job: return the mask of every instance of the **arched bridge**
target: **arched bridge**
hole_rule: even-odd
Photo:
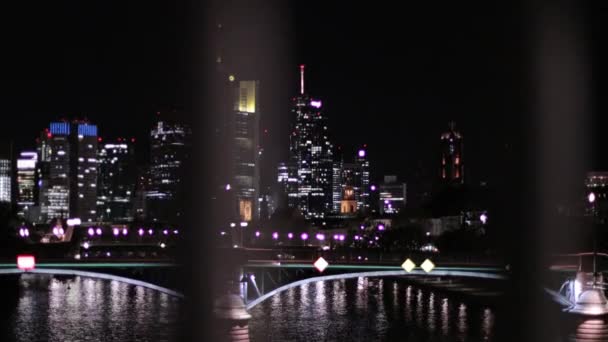
[[[170,263],[159,263],[151,262],[143,263],[139,262],[105,263],[95,263],[87,262],[78,263],[74,262],[66,263],[51,263],[44,263],[36,264],[34,268],[26,270],[19,269],[15,263],[4,263],[0,264],[0,275],[16,275],[25,273],[67,276],[77,276],[89,278],[116,281],[132,285],[146,288],[161,292],[175,297],[184,298],[184,295],[174,288],[170,288],[165,284],[170,284],[173,279],[172,275],[177,265]]]

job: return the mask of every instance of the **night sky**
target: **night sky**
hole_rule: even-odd
[[[521,18],[517,8],[503,8],[493,5],[465,4],[398,6],[392,4],[316,1],[276,1],[223,2],[215,23],[208,23],[210,28],[222,22],[224,31],[218,36],[226,64],[241,79],[253,78],[261,80],[263,125],[270,133],[264,138],[266,183],[274,179],[276,162],[286,158],[290,113],[289,100],[298,90],[298,64],[306,64],[307,73],[306,86],[310,94],[323,100],[333,143],[342,147],[346,161],[361,144],[368,144],[374,179],[378,180],[385,174],[395,174],[407,182],[435,178],[438,172],[439,136],[452,119],[465,137],[465,171],[468,182],[498,181],[504,176],[502,158],[521,137],[524,122],[512,119],[520,108],[517,102],[521,89],[522,34],[518,29]],[[33,148],[36,135],[52,120],[61,117],[87,117],[98,125],[102,136],[136,136],[139,150],[147,149],[145,142],[156,111],[174,107],[189,109],[189,94],[185,80],[192,76],[190,56],[195,48],[216,52],[202,40],[200,47],[190,45],[188,20],[194,20],[187,3],[152,1],[140,2],[100,1],[49,4],[33,9],[25,5],[4,9],[0,22],[4,61],[0,97],[5,120],[10,117],[11,129],[5,128],[4,140],[14,140],[18,148]],[[605,56],[601,23],[606,13],[598,8],[589,19],[591,61],[598,62]],[[593,65],[594,115],[602,111],[602,69]],[[606,124],[602,116],[596,115],[596,128]],[[598,158],[596,168],[608,167],[603,158]]]

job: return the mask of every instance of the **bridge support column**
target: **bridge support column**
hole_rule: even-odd
[[[217,299],[215,300],[213,309],[217,334],[215,341],[240,342],[249,342],[249,337],[248,322],[252,317],[247,311],[242,297],[241,296],[243,272],[242,266],[244,258],[241,251],[231,250],[223,256],[226,267],[226,271],[222,273],[222,278],[219,284]]]
[[[238,342],[248,342],[249,340],[248,322],[251,316],[246,310],[245,306],[242,299],[239,295],[232,293],[227,293],[216,300],[215,304],[214,313],[218,324],[217,328],[223,341]]]

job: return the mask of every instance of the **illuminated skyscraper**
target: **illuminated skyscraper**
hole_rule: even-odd
[[[72,132],[70,141],[71,145],[70,158],[70,165],[71,169],[70,176],[70,217],[79,218],[84,222],[96,221],[97,217],[97,189],[98,167],[97,154],[98,150],[97,146],[98,142],[97,126],[84,121],[74,121],[72,124]]]
[[[341,213],[341,203],[346,187],[352,190],[354,200],[356,204],[355,211],[360,211],[367,212],[370,208],[369,161],[367,158],[367,151],[363,149],[358,150],[353,163],[335,162],[333,165],[332,189],[333,203],[333,209],[334,213]]]
[[[300,71],[301,75],[300,94],[293,98],[293,107],[292,111],[295,115],[295,120],[290,137],[290,161],[298,172],[295,176],[298,180],[297,198],[291,198],[296,201],[298,207],[307,219],[322,218],[333,209],[332,192],[333,160],[333,147],[329,141],[327,121],[321,110],[322,102],[318,99],[311,98],[304,90],[304,65],[300,65]]]
[[[156,126],[150,132],[151,143],[150,183],[146,193],[146,208],[148,218],[153,220],[174,223],[182,216],[184,206],[183,199],[184,162],[190,158],[191,131],[189,127],[180,123],[162,119],[157,122]]]
[[[11,160],[12,148],[7,145],[5,150],[3,145],[3,148],[0,152],[0,203],[12,203],[12,180],[13,176],[12,171],[12,164]]]
[[[135,194],[136,170],[136,163],[133,145],[134,139],[129,140],[120,138],[116,142],[102,144],[99,148],[98,156],[99,162],[98,197],[97,203],[98,221],[105,221],[114,222],[121,221],[131,221],[134,219],[133,206],[133,199]]]
[[[18,209],[18,213],[21,217],[25,216],[25,212],[32,208],[36,203],[36,167],[38,156],[37,152],[22,151],[17,161],[17,192],[16,201]]]
[[[261,152],[259,139],[260,127],[259,82],[249,80],[234,82],[234,104],[229,123],[229,133],[232,138],[231,146],[232,150],[231,157],[232,178],[231,183],[231,201],[234,205],[232,219],[249,222],[259,217],[259,210],[260,164],[260,156]]]
[[[443,183],[450,184],[462,184],[464,180],[463,142],[462,134],[455,130],[455,123],[451,121],[449,131],[441,135],[441,179]]]
[[[77,120],[73,122],[52,122],[49,129],[39,142],[38,157],[41,162],[37,170],[39,174],[39,186],[45,192],[40,194],[40,201],[42,216],[47,220],[61,217],[66,218],[70,217],[79,218],[84,222],[90,222],[96,220],[97,174],[97,126],[81,120]],[[48,163],[48,176],[44,173],[45,163]]]
[[[69,212],[70,190],[70,154],[71,148],[69,138],[71,131],[71,126],[69,122],[54,122],[50,124],[50,129],[47,136],[48,150],[48,161],[49,165],[48,176],[48,183],[43,196],[45,202],[41,204],[42,216],[47,220],[63,217],[68,217]]]

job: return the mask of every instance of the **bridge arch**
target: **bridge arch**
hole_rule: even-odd
[[[150,289],[176,297],[184,299],[184,295],[182,293],[150,283],[134,279],[108,274],[103,273],[66,269],[48,269],[36,269],[25,271],[18,269],[0,269],[0,274],[43,274],[60,275],[79,276],[89,278],[108,280],[120,282],[136,286],[138,286]]]
[[[273,296],[291,288],[307,284],[313,282],[346,279],[362,277],[379,277],[413,275],[446,276],[468,277],[490,279],[497,279],[501,280],[506,279],[506,276],[502,274],[496,273],[473,271],[467,271],[445,270],[437,269],[429,273],[419,270],[414,270],[408,273],[403,270],[399,271],[379,271],[357,272],[323,276],[313,277],[296,281],[277,288],[257,298],[246,305],[246,309],[250,310],[260,303]]]

